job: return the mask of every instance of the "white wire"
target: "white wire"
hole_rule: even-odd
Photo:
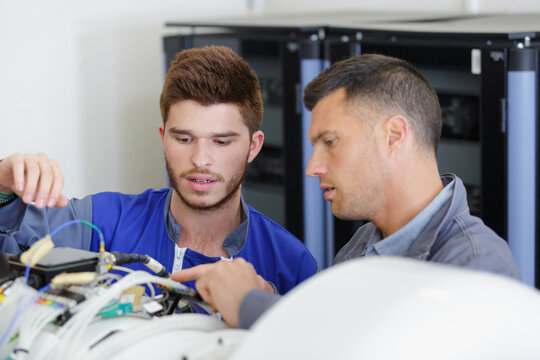
[[[117,281],[123,277],[119,274],[107,273],[97,279],[98,281],[102,281],[104,280],[106,281],[102,284],[106,287],[109,287],[115,281]]]
[[[76,313],[60,328],[57,334],[59,342],[55,349],[44,349],[47,358],[53,359],[57,358],[60,353],[67,359],[77,358],[81,348],[80,341],[84,331],[102,308],[114,300],[119,298],[122,292],[133,286],[148,283],[159,283],[170,287],[190,289],[185,286],[171,280],[152,275],[144,271],[135,271],[130,273],[107,289],[100,287],[98,295],[80,304],[75,309]]]
[[[47,334],[53,337],[46,341],[36,341],[39,335],[43,333],[49,323],[58,317],[65,309],[51,307],[41,304],[33,304],[27,308],[20,322],[22,324],[19,331],[20,335],[17,340],[17,348],[23,348],[30,351],[29,358],[50,359],[64,358],[68,359],[79,358],[80,351],[89,352],[88,344],[84,347],[81,340],[85,331],[102,308],[119,298],[124,291],[136,285],[147,284],[153,289],[153,284],[157,283],[177,289],[189,291],[188,287],[172,280],[152,275],[144,271],[135,271],[131,272],[106,289],[98,283],[104,279],[102,278],[84,287],[90,290],[86,300],[75,306],[72,310],[72,317],[61,327],[51,327],[53,331]],[[24,352],[17,352],[16,357],[27,358]],[[20,295],[16,295],[14,301],[20,301]],[[214,318],[208,317],[209,321],[216,321]],[[152,332],[158,332],[155,328]]]
[[[25,317],[21,321],[22,324],[19,330],[19,336],[17,346],[20,349],[27,349],[31,354],[34,341],[44,328],[48,324],[54,320],[65,311],[66,307],[56,307],[40,304],[34,304],[23,316]],[[17,355],[17,359],[21,359],[26,358],[26,353],[22,352]]]
[[[4,300],[2,305],[7,307],[7,310],[2,309],[2,312],[6,312],[10,318],[9,323],[0,336],[0,351],[4,343],[8,344],[10,334],[16,334],[21,325],[20,317],[24,316],[27,310],[32,307],[35,302],[42,292],[46,290],[48,286],[44,287],[37,291],[26,284],[26,278],[18,278],[12,290],[11,288],[8,295],[9,297],[9,301]]]
[[[134,272],[134,270],[127,267],[119,266],[116,265],[112,267],[113,270],[124,271],[122,272],[130,273]]]
[[[134,270],[126,267],[120,266],[113,266],[113,270],[118,270],[123,271],[127,273],[131,273],[135,271]],[[156,294],[154,286],[149,282],[144,284],[148,286],[150,292],[150,296],[151,298],[155,298]]]

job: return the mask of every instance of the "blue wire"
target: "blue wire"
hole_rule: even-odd
[[[100,242],[100,243],[104,243],[104,239],[103,232],[96,226],[91,223],[84,220],[77,219],[65,223],[59,226],[50,233],[51,238],[59,231],[64,228],[70,225],[78,223],[88,226],[95,230],[98,234]]]
[[[63,224],[58,227],[50,233],[51,241],[53,236],[53,235],[57,233],[57,232],[65,227],[75,223],[80,222],[80,220],[72,220],[74,221],[70,221]],[[27,264],[26,268],[25,269],[25,283],[29,282],[28,281],[30,271],[30,267],[31,259],[30,259]]]
[[[68,226],[76,223],[80,223],[82,221],[77,219],[78,220],[73,220],[65,223],[59,226],[50,233],[51,238],[59,231],[64,228]]]
[[[17,313],[13,316],[8,326],[0,338],[0,348],[3,345],[10,333],[16,322],[20,316],[32,303],[36,301],[40,294],[50,289],[50,283],[40,289],[31,297],[29,301],[19,308]],[[92,224],[86,221],[77,219],[65,223],[59,226],[50,233],[51,239],[57,232],[66,227],[73,224],[80,223],[90,227],[98,232],[100,243],[104,243],[104,237],[102,232],[99,228]],[[25,283],[27,283],[29,277],[31,258],[27,264],[25,271]]]
[[[27,264],[25,271],[25,283],[28,283],[29,276],[30,270],[31,259],[30,259]]]
[[[99,236],[100,244],[104,244],[104,237],[102,231],[96,226],[84,220],[77,219],[65,223],[59,226],[53,230],[50,234],[51,239],[52,241],[52,237],[62,229],[70,225],[78,223],[88,226],[97,231]],[[30,259],[25,270],[25,282],[27,283],[29,277],[30,269]]]
[[[0,339],[0,349],[4,344],[4,343],[11,332],[18,319],[27,308],[37,300],[42,293],[50,289],[50,285],[48,284],[40,289],[25,303],[18,309],[16,314],[12,318],[7,328],[2,335]]]

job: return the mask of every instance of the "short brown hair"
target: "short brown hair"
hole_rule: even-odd
[[[160,106],[164,125],[168,118],[170,106],[181,100],[193,100],[203,105],[207,105],[223,103],[232,103],[238,105],[244,121],[251,135],[261,127],[263,113],[263,105],[258,77],[247,63],[242,58],[229,48],[222,46],[206,46],[208,47],[190,49],[179,52],[168,70],[160,99]]]
[[[436,152],[442,129],[442,118],[440,106],[437,94],[425,78],[414,66],[403,60],[381,55],[367,54],[350,58],[336,63],[326,69],[307,85],[304,95],[305,106],[311,111],[322,98],[340,88],[345,88],[347,99],[351,101],[358,101],[363,105],[372,105],[373,110],[384,113],[393,112],[400,113],[408,118],[418,143],[422,147],[426,149],[432,149]]]

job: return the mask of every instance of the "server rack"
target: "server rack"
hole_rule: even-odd
[[[333,61],[350,56],[355,47],[353,33],[347,30],[336,32],[327,37],[319,28],[315,33],[298,31],[293,34],[290,29],[247,29],[241,28],[223,32],[199,33],[188,32],[164,37],[165,68],[168,68],[176,53],[183,49],[208,45],[222,45],[230,47],[246,59],[258,75],[261,82],[265,112],[262,129],[265,133],[265,142],[260,154],[249,166],[242,192],[248,203],[275,220],[305,242],[315,255],[321,268],[330,265],[334,255],[334,220],[328,206],[323,200],[317,179],[308,178],[303,174],[311,153],[311,146],[307,140],[307,131],[310,113],[305,110],[302,104],[302,89],[308,82]],[[345,236],[350,236],[351,231],[345,231]]]
[[[539,80],[538,59],[540,18],[539,14],[495,15],[459,16],[435,19],[419,19],[411,21],[398,21],[363,25],[362,52],[381,52],[408,60],[420,68],[438,91],[443,111],[458,104],[464,118],[468,118],[467,123],[452,124],[451,118],[443,116],[444,128],[438,155],[439,165],[444,172],[445,163],[459,170],[468,189],[471,212],[479,216],[502,237],[507,240],[520,269],[523,281],[539,288],[538,265],[539,250],[536,245],[538,236],[538,143],[538,84]],[[447,83],[436,75],[447,73],[446,81],[452,80],[467,86],[463,88],[447,89]],[[458,155],[471,146],[477,147],[479,160],[471,161],[474,151],[465,158]],[[474,132],[475,126],[462,127],[467,124],[472,125],[476,116],[479,130]],[[452,125],[462,131],[451,131]],[[482,170],[474,177],[475,168]]]
[[[180,49],[209,43],[218,44],[224,38],[263,44],[274,43],[278,50],[274,54],[281,64],[282,120],[282,146],[279,154],[283,172],[285,214],[281,223],[303,240],[314,254],[321,268],[329,266],[334,255],[348,240],[360,222],[355,223],[339,221],[332,216],[320,193],[317,180],[307,178],[303,173],[311,152],[306,134],[310,113],[302,110],[301,89],[328,64],[340,59],[362,53],[378,53],[399,57],[412,63],[420,69],[438,92],[443,112],[443,134],[438,156],[440,171],[455,171],[466,183],[472,213],[481,217],[488,226],[508,241],[526,283],[538,286],[538,249],[536,245],[538,212],[538,148],[538,59],[540,15],[447,16],[363,14],[347,13],[297,17],[237,18],[228,22],[170,23],[171,27],[190,26],[188,32],[164,37],[165,51],[168,59]],[[197,28],[219,27],[223,33],[197,34]],[[249,47],[242,46],[234,49],[249,60]]]

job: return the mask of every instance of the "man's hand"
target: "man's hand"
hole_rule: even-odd
[[[257,274],[252,264],[247,262],[241,258],[237,258],[232,261],[221,261],[211,264],[206,264],[180,271],[171,275],[171,279],[181,282],[196,280],[195,286],[202,298],[221,314],[223,318],[231,327],[238,327],[238,309],[243,298],[251,289],[258,289],[268,291],[273,293],[273,289],[261,276]]]
[[[67,206],[68,200],[61,192],[64,182],[60,168],[56,161],[49,159],[46,154],[42,153],[38,154],[20,154],[16,153],[6,158],[0,162],[0,192],[7,194],[15,193],[27,204],[34,202],[37,208],[57,206],[62,207]]]

